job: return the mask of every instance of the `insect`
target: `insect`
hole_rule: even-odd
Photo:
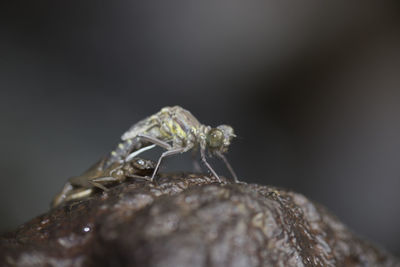
[[[207,161],[206,156],[206,150],[208,150],[210,156],[215,155],[224,161],[235,182],[238,182],[238,178],[223,153],[227,152],[232,140],[236,136],[232,127],[228,125],[220,125],[215,128],[202,124],[187,110],[179,106],[163,107],[159,112],[144,119],[131,126],[121,137],[122,142],[118,146],[116,150],[112,151],[105,165],[108,166],[121,161],[128,162],[143,152],[158,146],[167,150],[161,154],[155,167],[151,177],[152,182],[157,173],[163,158],[181,153],[200,148],[200,152],[201,160],[211,173],[220,181],[221,181],[218,175]]]
[[[181,153],[187,152],[192,149],[195,151],[200,149],[201,160],[207,167],[212,174],[221,182],[218,175],[207,161],[206,156],[206,150],[208,150],[210,156],[215,155],[223,160],[231,174],[235,182],[239,181],[233,169],[224,155],[227,151],[232,139],[236,136],[231,126],[225,125],[221,125],[215,128],[202,124],[188,111],[178,106],[164,107],[159,112],[144,119],[131,126],[121,137],[122,142],[118,144],[117,148],[81,175],[69,179],[62,190],[53,200],[52,207],[57,206],[61,203],[69,200],[78,199],[88,196],[97,188],[107,191],[107,185],[118,182],[123,182],[127,177],[140,178],[146,178],[146,175],[152,174],[150,180],[153,181],[157,173],[163,158]],[[162,153],[158,160],[157,164],[150,160],[146,160],[136,157],[140,154],[147,150],[154,148],[156,146],[163,147],[166,151]]]
[[[52,207],[55,207],[66,201],[80,199],[88,196],[93,193],[95,188],[99,188],[105,191],[109,189],[105,186],[114,183],[119,183],[124,181],[128,178],[146,178],[146,176],[152,173],[155,167],[155,162],[136,157],[129,162],[126,162],[120,165],[117,161],[106,169],[104,169],[104,164],[107,158],[102,159],[81,175],[70,178],[63,188],[61,192],[55,196],[52,202]]]

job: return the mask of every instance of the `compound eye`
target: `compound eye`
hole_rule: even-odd
[[[210,147],[214,147],[214,148],[222,146],[223,142],[223,140],[224,136],[222,131],[218,129],[211,129],[209,133],[207,138],[207,142]]]
[[[142,170],[145,169],[146,165],[145,167],[145,161],[143,159],[139,158],[135,158],[132,162],[132,166],[136,169],[138,170]]]
[[[132,160],[131,165],[135,170],[150,170],[155,168],[155,164],[154,162],[150,160],[146,160],[141,158],[134,158],[134,160]]]

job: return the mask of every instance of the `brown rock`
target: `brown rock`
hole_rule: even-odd
[[[252,184],[232,184],[228,182],[219,185],[214,178],[199,175],[164,175],[154,183],[136,180],[116,186],[107,192],[100,192],[87,199],[55,208],[23,225],[13,232],[7,234],[0,239],[0,266],[7,266],[239,266],[400,266],[400,262],[395,258],[384,251],[369,244],[356,236],[323,207],[310,201],[300,194],[272,187]]]

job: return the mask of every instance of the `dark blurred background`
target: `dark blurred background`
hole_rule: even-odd
[[[80,173],[115,146],[120,136],[130,125],[165,106],[178,104],[188,109],[206,124],[215,125],[225,123],[233,125],[238,135],[228,156],[242,180],[290,188],[325,205],[358,234],[400,255],[400,64],[399,5],[394,1],[252,1],[225,1],[30,1],[1,3],[0,46],[0,231],[6,231],[47,210],[51,199],[60,189],[67,178]],[[167,160],[170,171],[179,169],[191,160],[185,156]],[[214,161],[219,172],[226,173],[221,164]]]

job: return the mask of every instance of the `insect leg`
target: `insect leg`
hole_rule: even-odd
[[[155,147],[157,145],[155,144],[148,146],[142,148],[138,150],[133,152],[130,154],[125,158],[125,162],[129,162],[131,161],[137,156],[145,151],[149,150]]]
[[[207,161],[206,158],[205,154],[205,150],[204,149],[200,149],[201,157],[202,161],[207,167],[218,181],[221,182],[221,181],[218,175]]]
[[[132,159],[145,151],[146,151],[155,147],[156,145],[161,147],[167,150],[171,150],[172,149],[171,145],[164,141],[157,139],[157,138],[142,134],[139,134],[138,137],[143,140],[154,144],[146,147],[145,147],[133,152],[126,157],[125,162],[128,162],[132,160]]]
[[[185,147],[182,147],[178,148],[166,151],[161,155],[153,172],[151,179],[151,181],[153,181],[156,174],[159,168],[161,162],[163,158],[169,156],[177,154],[182,153],[184,152],[186,148]]]
[[[106,177],[100,177],[92,179],[91,180],[92,183],[97,183],[102,184],[100,183],[114,182],[118,182],[123,180],[115,177],[109,176]]]
[[[103,177],[99,177],[93,178],[88,181],[92,186],[97,187],[103,190],[104,191],[108,191],[108,187],[107,189],[103,184],[103,183],[118,182],[122,182],[123,180],[123,179],[110,176],[107,176]]]
[[[167,150],[171,150],[172,148],[172,146],[166,142],[161,140],[154,137],[143,134],[139,134],[138,137],[139,137],[145,141],[147,141],[159,146]]]
[[[149,176],[142,176],[134,174],[127,174],[126,177],[138,179],[148,180],[151,179]]]
[[[66,197],[65,201],[67,201],[79,199],[84,198],[91,195],[90,194],[93,192],[93,189],[91,188],[87,189],[78,189],[74,190]]]
[[[68,195],[73,189],[73,185],[72,187],[71,183],[67,182],[64,186],[61,192],[55,196],[51,204],[51,205],[53,208],[57,206],[63,202],[64,202]]]
[[[104,191],[108,191],[109,189],[104,186],[100,183],[95,181],[88,181],[92,186],[102,189]],[[108,177],[103,177],[106,178],[110,178]]]
[[[217,156],[223,160],[227,168],[231,174],[234,179],[235,183],[238,183],[239,181],[236,174],[233,169],[226,157],[221,153],[220,152],[216,152]]]

